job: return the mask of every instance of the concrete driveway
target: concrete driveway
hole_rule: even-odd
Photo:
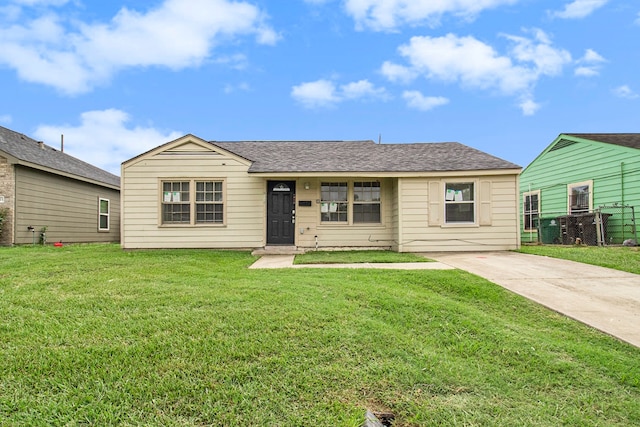
[[[427,253],[426,257],[479,276],[552,309],[634,345],[640,348],[640,275],[569,261],[546,257],[510,252],[484,252],[482,253]]]

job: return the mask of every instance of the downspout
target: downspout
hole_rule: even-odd
[[[528,184],[529,202],[529,223],[528,225],[530,238],[529,236],[529,243],[533,243],[532,219],[531,210],[532,205],[531,188],[531,183]],[[538,235],[538,239],[539,241],[539,237]]]
[[[625,204],[624,201],[625,197],[624,180],[624,162],[621,162],[620,164],[621,178],[620,177],[621,183],[621,203],[624,207]]]
[[[625,218],[625,198],[624,177],[624,162],[620,162],[620,169],[621,175],[620,179],[621,183],[621,194],[622,216],[622,231],[623,237],[622,235],[623,242],[625,239],[624,230],[626,221]]]

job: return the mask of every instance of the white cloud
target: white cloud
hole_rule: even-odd
[[[386,90],[383,88],[377,88],[367,80],[362,80],[342,85],[338,88],[332,80],[321,79],[316,81],[302,83],[293,87],[290,95],[297,101],[307,108],[313,108],[330,107],[347,100],[368,99],[376,98],[383,99],[387,98]]]
[[[418,91],[405,91],[402,96],[406,100],[408,107],[423,111],[427,111],[432,109],[449,103],[449,99],[442,97],[429,97],[424,95]]]
[[[459,84],[464,88],[494,91],[502,95],[517,96],[529,102],[520,104],[524,114],[531,112],[533,103],[532,92],[540,76],[554,76],[560,74],[564,66],[571,62],[571,56],[567,51],[553,47],[546,34],[536,29],[532,38],[505,36],[513,44],[508,54],[500,54],[491,46],[473,37],[461,37],[451,34],[441,37],[413,37],[408,44],[399,47],[399,52],[406,60],[408,65],[402,66],[387,62],[382,71],[392,82],[398,75],[420,75],[430,80]],[[390,73],[384,70],[402,70],[397,67],[406,67],[402,72]]]
[[[11,123],[13,119],[11,115],[7,114],[3,114],[5,115],[0,115],[0,123],[9,124]]]
[[[515,4],[519,0],[457,0],[453,1],[439,0],[344,0],[346,12],[353,17],[356,22],[356,27],[361,29],[366,27],[375,30],[393,30],[403,24],[416,25],[425,22],[435,26],[443,14],[452,14],[465,19],[472,19],[484,10],[504,5]]]
[[[577,66],[574,72],[575,76],[586,77],[591,77],[599,75],[601,64],[606,62],[606,59],[604,58],[592,49],[587,49],[583,57],[577,60]]]
[[[621,98],[630,99],[635,99],[639,97],[638,93],[634,92],[628,85],[623,85],[614,89],[613,93],[617,96]]]
[[[537,103],[531,99],[524,99],[520,102],[519,106],[523,114],[523,115],[528,116],[534,115],[538,110],[540,108],[540,104]]]
[[[578,66],[574,71],[574,75],[580,77],[593,77],[599,75],[599,71],[592,67],[584,66]]]
[[[535,38],[529,39],[524,37],[510,36],[505,36],[515,43],[511,51],[511,56],[521,63],[532,63],[534,66],[535,74],[551,76],[560,74],[564,66],[571,62],[571,55],[566,50],[554,48],[550,39],[543,31],[536,29],[532,31]]]
[[[173,131],[161,131],[152,127],[126,127],[127,123],[130,119],[128,114],[120,110],[113,109],[91,111],[81,114],[81,122],[78,126],[64,125],[43,125],[38,127],[34,134],[35,138],[41,140],[54,147],[58,145],[61,135],[64,135],[64,145],[65,153],[118,175],[120,174],[120,166],[122,162],[164,143],[180,137],[181,133]]]
[[[561,11],[552,12],[551,16],[566,19],[578,19],[583,18],[589,15],[599,8],[605,5],[610,0],[574,0],[573,2],[566,4],[564,9]]]
[[[510,93],[528,87],[531,79],[523,68],[514,65],[509,57],[500,55],[490,46],[472,37],[460,37],[450,34],[443,37],[413,37],[408,45],[404,45],[399,48],[400,54],[407,59],[413,71],[428,78],[451,82],[459,82],[465,86],[484,89],[497,88],[504,92]]]
[[[409,67],[404,66],[393,63],[389,61],[385,61],[382,66],[380,72],[388,79],[393,82],[399,82],[408,83],[414,80],[418,76],[415,70]]]
[[[293,98],[307,108],[313,108],[330,106],[339,101],[339,98],[336,94],[336,87],[334,83],[328,80],[321,79],[313,82],[307,82],[293,87],[291,94]]]
[[[598,62],[605,62],[606,60],[599,54],[593,50],[591,49],[586,49],[585,54],[581,60],[585,62],[597,63]]]
[[[367,80],[362,80],[350,83],[341,86],[342,93],[342,97],[348,99],[373,98],[381,97],[385,97],[386,92],[384,88],[377,88],[371,83]]]
[[[233,2],[229,0],[166,0],[158,7],[143,13],[123,8],[107,23],[78,23],[64,18],[50,11],[32,20],[4,26],[0,31],[0,63],[15,69],[21,78],[28,81],[52,86],[67,94],[76,94],[91,90],[95,85],[103,83],[120,70],[129,67],[159,66],[176,69],[196,66],[212,56],[212,52],[217,45],[232,37],[254,35],[258,43],[274,44],[279,36],[265,22],[265,16],[258,8],[246,2]],[[52,0],[48,4],[56,3]]]

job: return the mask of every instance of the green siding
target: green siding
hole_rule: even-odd
[[[569,184],[592,180],[593,208],[617,203],[630,205],[636,207],[636,217],[640,216],[640,150],[637,149],[561,135],[522,172],[520,179],[520,216],[522,224],[523,192],[540,190],[540,208],[541,216],[567,213],[567,188]],[[537,241],[536,233],[525,232],[521,224],[522,242]]]

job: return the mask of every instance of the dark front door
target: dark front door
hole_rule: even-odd
[[[267,244],[272,245],[294,245],[295,215],[295,181],[268,181],[267,198]]]

